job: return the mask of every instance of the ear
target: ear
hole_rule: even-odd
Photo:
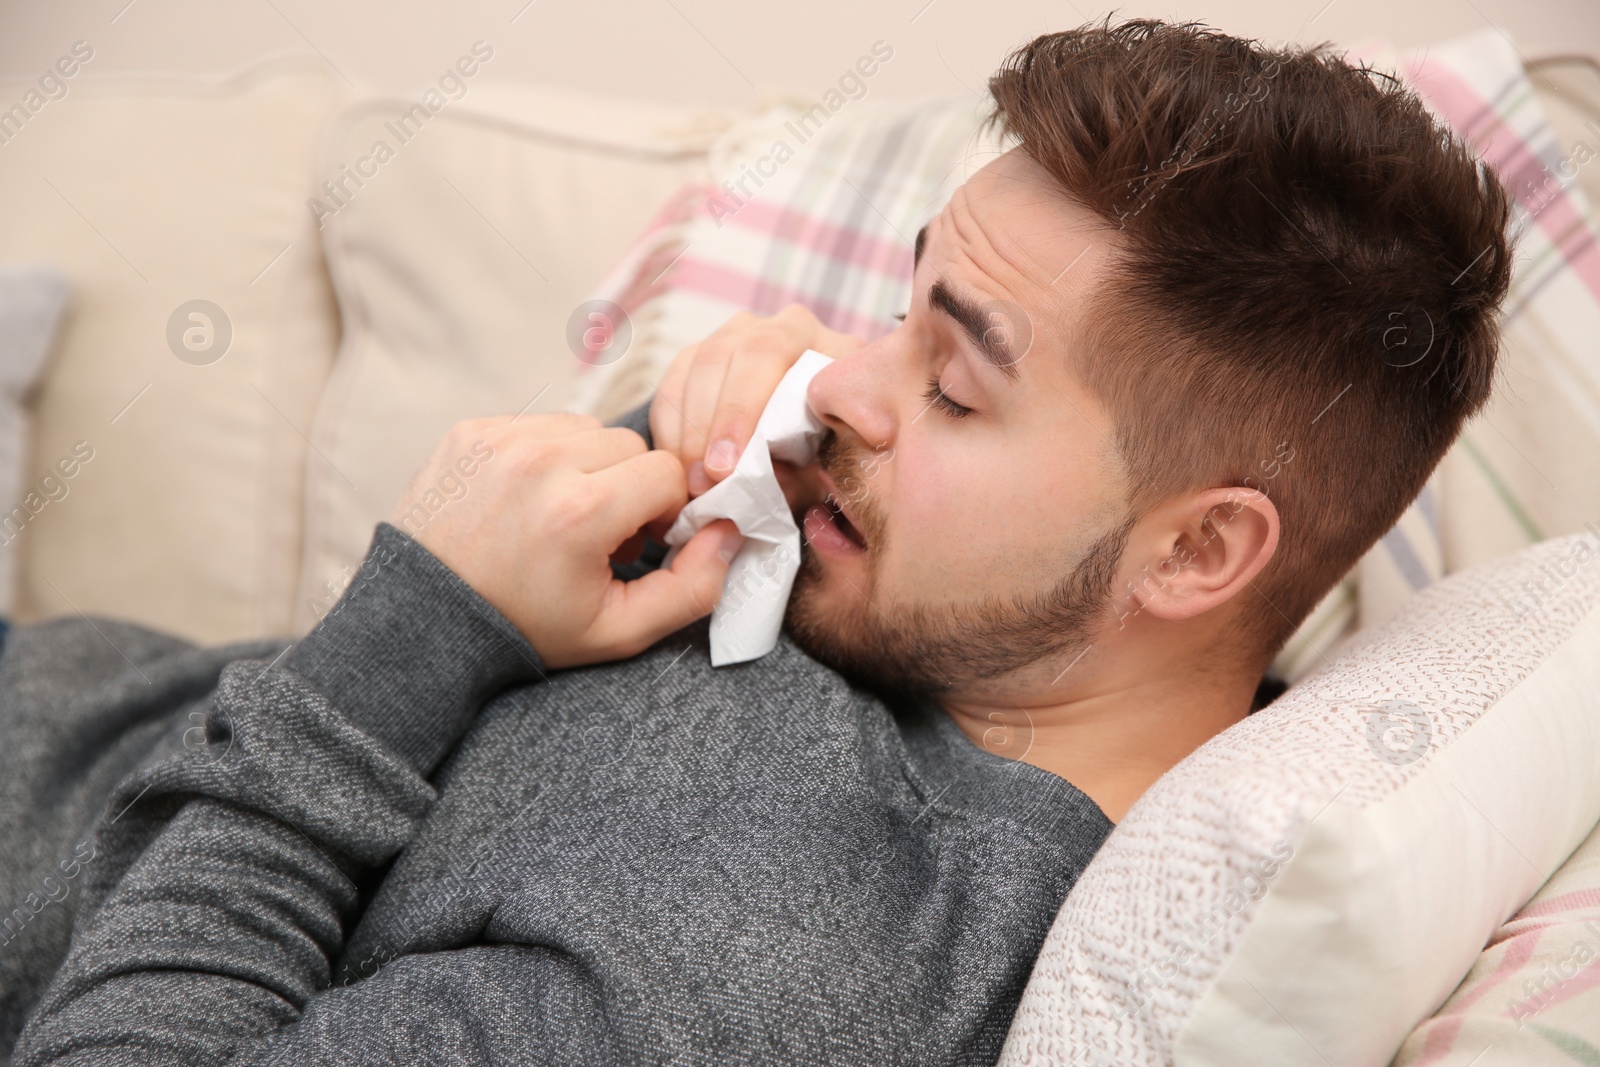
[[[1280,524],[1277,509],[1263,490],[1244,487],[1218,487],[1182,497],[1149,517],[1158,518],[1156,563],[1145,565],[1128,587],[1138,609],[1163,620],[1178,621],[1193,618],[1224,604],[1242,592],[1271,559],[1279,542]]]

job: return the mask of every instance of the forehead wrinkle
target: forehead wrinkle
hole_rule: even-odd
[[[998,170],[989,165],[967,185],[982,184],[995,187],[982,195],[968,191],[968,199],[978,203],[1010,188],[1012,192],[1017,187],[1036,194],[1033,198],[1018,201],[1021,206],[1040,209],[1053,218],[1050,228],[1030,227],[1024,232],[1049,236],[1065,233],[1081,233],[1091,244],[1110,243],[1116,235],[1105,222],[1060,187],[1054,178],[1032,161],[1025,151],[1015,150],[1000,158],[1015,161],[1015,166]],[[1038,260],[1038,266],[1054,280],[1061,267],[1072,260],[1069,256],[1062,264],[1053,266],[1044,260]]]
[[[1032,250],[1024,239],[1028,235],[1051,237],[1066,233],[1081,233],[1095,243],[1092,237],[1104,228],[1092,213],[1085,219],[1074,218],[1076,202],[1055,184],[1055,179],[1032,163],[1025,153],[1013,158],[1009,152],[983,168],[957,189],[945,211],[955,220],[958,205],[966,211],[998,258],[1024,282],[1037,282],[1040,289],[1046,289],[1046,279],[1055,279],[1064,265],[1072,260],[1071,256],[1058,265],[1045,258],[1050,250]],[[979,206],[1003,194],[1015,195],[1017,206],[1027,209],[1032,219],[1049,216],[1048,226],[1031,225],[996,228],[979,222]],[[1008,158],[1012,165],[995,165]],[[957,222],[958,235],[965,236]]]
[[[965,213],[970,216],[970,228],[977,231],[975,236],[964,232],[960,213],[953,204],[947,209],[950,225],[967,248],[951,248],[951,253],[967,260],[974,278],[949,279],[955,284],[982,299],[1013,298],[1021,307],[1023,298],[1035,306],[1023,307],[1023,311],[1037,320],[1034,332],[1037,342],[1040,323],[1054,326],[1055,343],[1066,347],[1073,333],[1067,318],[1069,293],[1052,291],[1045,276],[1047,271],[1053,277],[1056,270],[1015,236],[1018,229],[985,225],[969,208]],[[988,248],[992,262],[981,265],[969,249],[980,240]],[[1061,220],[1047,231],[1024,231],[1054,233],[1078,230],[1069,220]],[[973,283],[991,278],[1002,292],[983,292],[984,287]],[[980,202],[990,196],[968,193],[963,199]],[[1040,198],[1038,203],[1057,204],[1060,198]],[[930,246],[933,239],[933,230],[930,226]]]
[[[966,209],[971,229],[976,231],[976,238],[963,230],[960,213],[952,208],[949,220],[958,240],[951,252],[958,253],[971,264],[973,273],[998,282],[1003,293],[985,292],[971,279],[952,279],[965,288],[987,299],[1018,295],[1021,287],[1018,283],[1028,281],[1028,273],[1017,261],[1021,246],[1008,238],[1006,230],[985,225],[970,208]],[[1010,284],[993,267],[981,264],[972,249],[981,242],[1014,277]],[[1008,250],[1007,245],[1015,246]]]

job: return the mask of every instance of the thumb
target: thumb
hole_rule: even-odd
[[[731,520],[722,519],[707,525],[682,546],[669,569],[656,570],[636,580],[620,584],[595,626],[604,636],[600,643],[619,648],[624,655],[634,655],[671,633],[711,613],[720,598],[730,565],[745,540]]]

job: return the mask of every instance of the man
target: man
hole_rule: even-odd
[[[336,608],[298,644],[201,651],[132,627],[65,622],[16,631],[1,662],[13,822],[73,810],[25,875],[69,887],[6,933],[22,949],[19,984],[53,973],[16,1047],[16,1063],[986,1063],[995,1060],[1035,955],[1060,902],[1114,823],[1164,770],[1248,711],[1263,670],[1295,626],[1405,508],[1490,387],[1510,262],[1505,191],[1405,93],[1322,54],[1274,52],[1197,27],[1132,22],[1041,37],[1012,56],[991,82],[999,118],[1021,143],[971,179],[917,237],[912,301],[901,328],[866,345],[837,336],[796,308],[768,321],[741,318],[679,360],[634,432],[573,415],[479,420],[453,429],[394,514],[397,524],[441,477],[470,474],[470,491],[408,535],[380,524],[365,566]],[[812,380],[808,400],[831,431],[816,465],[786,475],[807,544],[781,644],[758,662],[712,670],[703,628],[738,539],[721,523],[703,530],[665,570],[619,562],[732,464],[777,376],[808,346],[842,357]]]

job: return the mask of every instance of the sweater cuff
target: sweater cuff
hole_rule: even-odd
[[[543,667],[531,645],[509,621],[428,550],[390,523],[378,523],[368,554],[341,599],[291,651],[284,665],[307,680],[355,725],[409,761],[426,778],[462,736],[484,704],[508,686],[545,677]]]
[[[653,439],[650,427],[649,418],[652,400],[648,400],[619,417],[608,425],[631,429],[638,433],[644,440],[647,448],[654,448]]]

